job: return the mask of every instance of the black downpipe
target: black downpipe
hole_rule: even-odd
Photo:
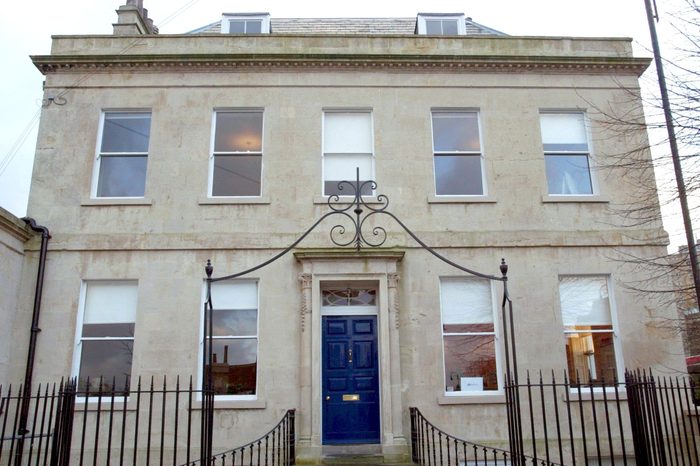
[[[38,271],[35,291],[33,311],[24,381],[21,411],[19,424],[17,432],[19,438],[17,452],[21,460],[24,436],[30,432],[27,429],[27,421],[31,396],[34,363],[38,333],[40,332],[39,323],[40,311],[43,286],[48,242],[51,237],[48,228],[38,225],[34,219],[29,217],[21,219],[33,230],[42,234]]]

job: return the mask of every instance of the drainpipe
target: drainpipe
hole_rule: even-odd
[[[23,395],[19,426],[17,432],[18,435],[22,437],[28,433],[27,426],[27,420],[31,395],[31,389],[33,374],[34,361],[38,334],[41,330],[38,326],[46,260],[48,242],[51,237],[48,228],[38,225],[34,219],[29,217],[21,219],[33,230],[42,234],[39,264],[34,299],[34,303],[27,359],[23,389]],[[18,444],[18,451],[21,452]]]

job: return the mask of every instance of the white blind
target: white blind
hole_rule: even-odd
[[[331,156],[327,156],[324,161],[324,180],[347,180],[353,182],[356,178],[356,168],[359,167],[360,171],[360,180],[368,180],[372,178],[372,161],[371,156],[351,154],[353,155]]]
[[[491,300],[491,287],[488,281],[480,279],[458,278],[443,278],[441,282],[441,302],[443,317],[443,324],[450,324],[493,323],[493,310]]]
[[[544,113],[540,115],[542,140],[543,144],[582,144],[586,145],[587,141],[583,113],[570,113],[556,114]]]
[[[352,113],[339,113],[332,112],[324,114],[324,153],[363,153],[367,154],[372,153],[372,138],[371,117],[370,113],[364,113],[360,112]]]
[[[257,309],[257,282],[251,281],[226,281],[222,282],[213,282],[211,294],[213,309]]]
[[[120,323],[135,322],[137,306],[137,295],[138,291],[137,282],[133,281],[121,281],[119,282],[91,282],[87,284],[84,316],[83,323],[88,324]]]
[[[609,302],[609,297],[606,277],[600,276],[598,277],[560,277],[559,291],[563,323],[565,326],[584,325],[612,325]]]

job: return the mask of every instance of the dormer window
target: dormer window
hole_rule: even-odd
[[[269,34],[270,30],[270,15],[266,13],[225,13],[222,18],[221,28],[221,32],[225,34]]]
[[[464,14],[446,14],[418,13],[417,26],[418,34],[425,35],[432,35],[453,36],[466,34],[465,19]]]

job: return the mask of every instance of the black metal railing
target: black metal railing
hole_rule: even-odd
[[[492,414],[493,424],[508,423],[510,439],[494,438],[492,446],[475,443],[458,437],[459,432],[447,433],[426,420],[417,408],[410,408],[412,458],[414,463],[430,466],[516,465],[520,466],[583,465],[698,466],[700,462],[700,406],[694,403],[692,395],[697,388],[688,377],[653,377],[649,372],[627,372],[624,382],[601,380],[595,383],[578,380],[570,381],[565,373],[558,382],[553,373],[547,377],[540,373],[534,378],[528,374],[524,383],[516,385],[510,377],[506,385],[507,413],[494,407]],[[513,419],[519,419],[518,429],[513,428]],[[507,450],[497,447],[506,443],[511,447]]]
[[[270,466],[290,466],[295,464],[295,410],[288,410],[278,424],[266,434],[258,439],[243,446],[213,455],[209,464],[224,466],[247,466],[251,465]],[[198,460],[186,464],[193,466],[202,463]]]
[[[495,465],[502,466],[512,464],[512,456],[510,451],[495,447],[475,443],[455,437],[438,428],[425,418],[418,408],[410,407],[412,461],[417,464],[428,466],[480,466]],[[554,466],[556,463],[547,463]]]
[[[635,452],[637,464],[693,466],[700,464],[700,408],[693,398],[693,392],[697,389],[692,378],[653,377],[651,373],[637,371],[626,374],[627,385]]]
[[[294,464],[295,445],[294,411],[288,411],[277,425],[260,439],[245,446],[214,455],[208,455],[210,447],[203,430],[207,425],[203,390],[194,388],[192,377],[183,384],[178,377],[172,384],[164,378],[157,385],[153,378],[146,381],[138,379],[133,386],[120,387],[102,382],[77,384],[75,380],[39,386],[28,399],[22,388],[0,387],[0,465],[127,465],[201,464],[216,465],[241,464],[242,458],[247,466],[260,465],[280,466]],[[228,448],[226,435],[217,435],[216,449],[223,450]],[[23,432],[19,427],[23,406],[27,406],[27,427]]]
[[[544,464],[559,463],[563,464],[660,465],[698,466],[698,437],[700,433],[700,419],[697,406],[692,403],[692,382],[686,378],[655,378],[640,372],[628,372],[624,382],[616,380],[595,382],[571,381],[565,373],[558,382],[553,373],[545,378],[540,372],[535,378],[528,375],[524,384],[506,384],[509,415],[517,409],[521,425],[511,442],[513,453],[513,464],[521,465],[530,464],[530,457]]]

